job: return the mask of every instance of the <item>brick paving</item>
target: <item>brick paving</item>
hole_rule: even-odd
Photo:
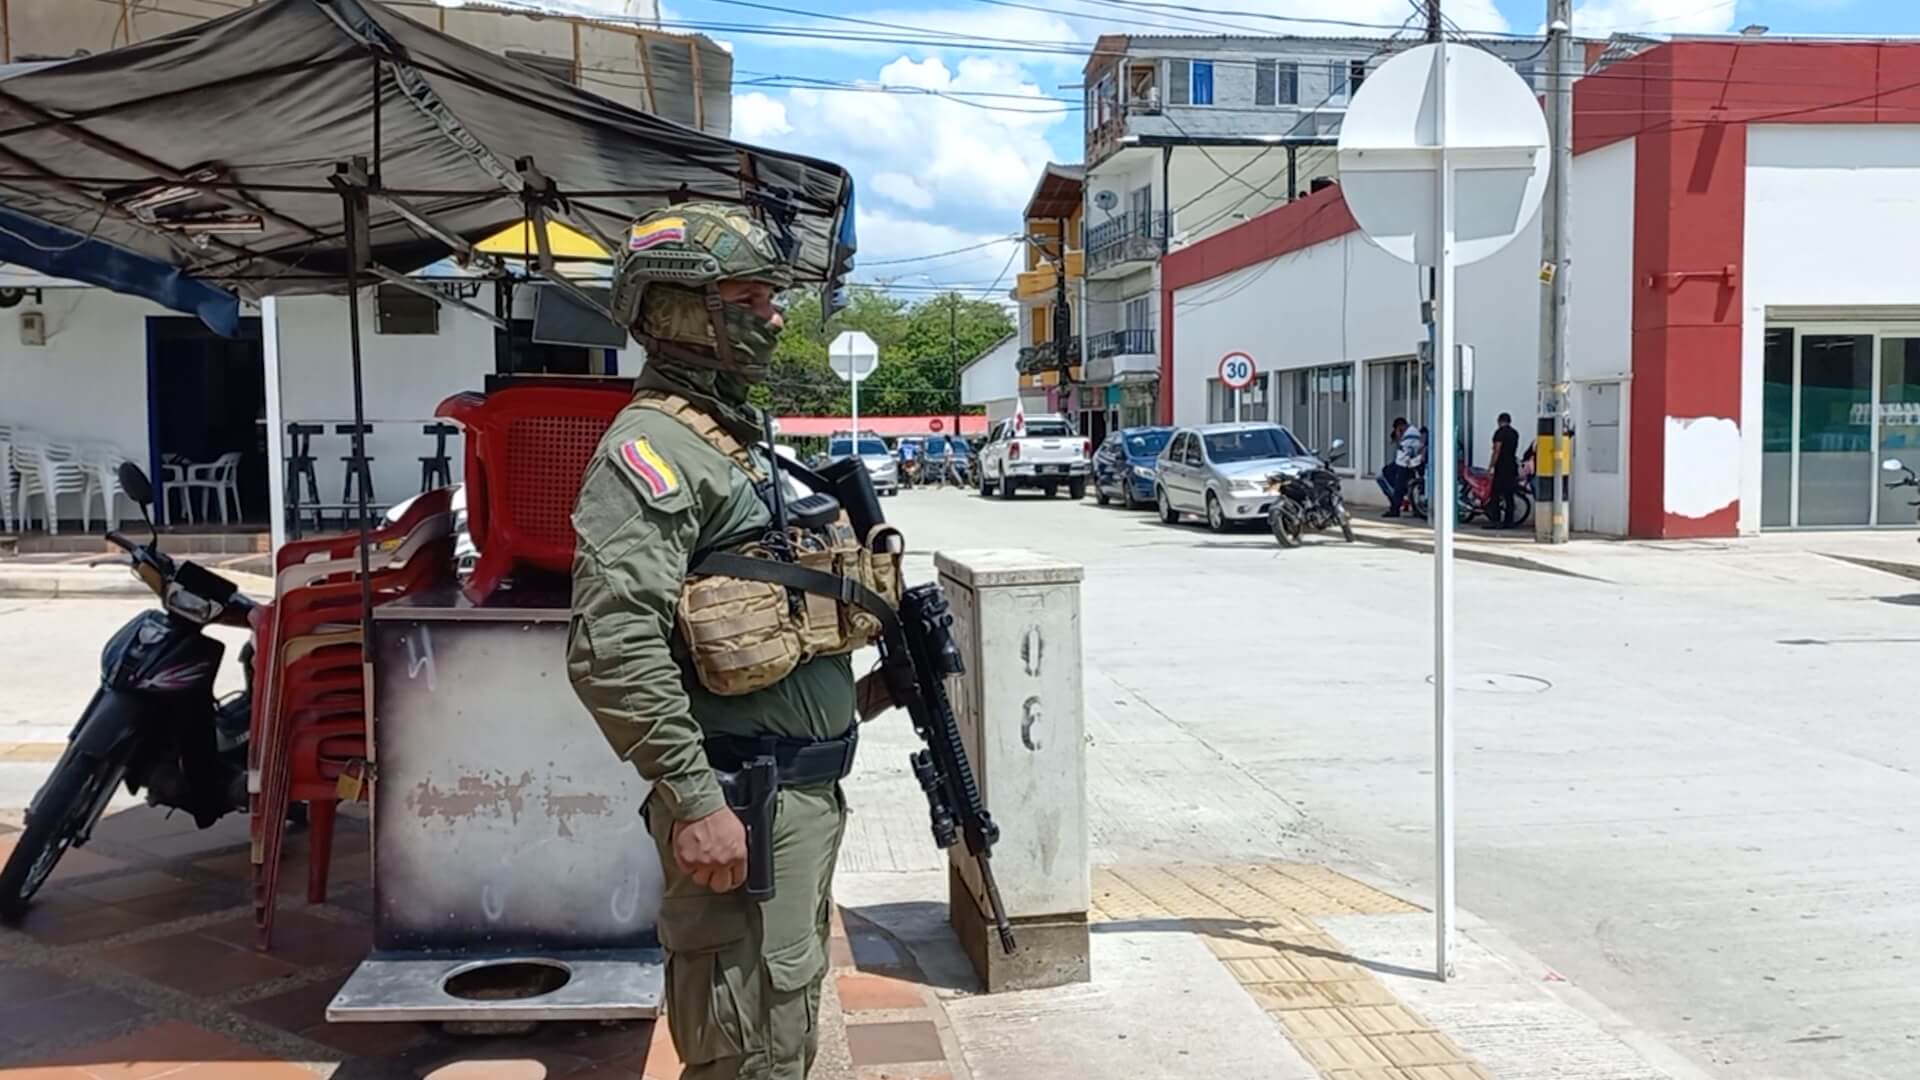
[[[1217,958],[1327,1080],[1491,1080],[1491,1075],[1423,1017],[1402,1005],[1362,962],[1349,955],[1312,920],[1314,916],[1415,913],[1421,909],[1324,867],[1295,864],[1263,864],[1232,866],[1173,865],[1106,867],[1093,872],[1094,919],[1101,922],[1178,921],[1202,937]]]
[[[272,954],[253,950],[245,821],[235,817],[201,833],[185,817],[143,808],[110,814],[87,849],[69,854],[19,927],[0,930],[0,1080],[386,1080],[676,1080],[682,1071],[663,1024],[648,1022],[545,1024],[524,1035],[485,1037],[449,1034],[437,1024],[328,1024],[323,1009],[370,946],[372,901],[364,820],[343,814],[336,839],[329,903],[310,906],[304,900],[305,835],[290,836]],[[965,1075],[943,1013],[906,952],[869,922],[836,913],[824,1010],[818,1080],[948,1080]],[[0,859],[10,852],[18,816],[0,822]]]

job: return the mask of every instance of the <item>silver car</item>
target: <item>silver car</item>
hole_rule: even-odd
[[[1318,461],[1283,426],[1265,422],[1211,425],[1177,430],[1157,459],[1156,501],[1162,522],[1176,524],[1184,513],[1202,515],[1214,532],[1225,531],[1237,522],[1264,520],[1275,496],[1268,491],[1267,478],[1276,472],[1313,466]]]
[[[859,455],[868,470],[877,494],[884,496],[897,494],[899,490],[898,463],[881,438],[873,435],[860,435],[859,440]],[[853,441],[848,435],[840,434],[830,438],[827,456],[830,462],[853,456],[854,452]]]

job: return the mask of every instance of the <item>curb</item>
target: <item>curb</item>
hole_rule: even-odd
[[[1524,556],[1486,550],[1480,547],[1455,542],[1454,555],[1459,560],[1604,583],[1605,579],[1571,570]],[[1373,545],[1430,555],[1435,547],[1431,540],[1389,535],[1358,526],[1355,530],[1356,540]]]
[[[133,580],[97,580],[88,576],[60,575],[8,574],[0,573],[0,597],[42,599],[152,595],[145,586]]]

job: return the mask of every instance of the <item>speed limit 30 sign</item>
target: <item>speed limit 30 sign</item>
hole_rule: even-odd
[[[1230,352],[1223,357],[1219,366],[1219,378],[1226,387],[1235,390],[1245,389],[1253,383],[1257,375],[1257,367],[1252,357],[1244,352]]]

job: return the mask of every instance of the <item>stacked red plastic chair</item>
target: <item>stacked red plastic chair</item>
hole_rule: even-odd
[[[259,948],[270,946],[288,808],[296,801],[308,804],[310,827],[308,900],[317,903],[325,900],[341,776],[368,759],[369,707],[363,662],[361,622],[365,607],[361,584],[357,534],[295,542],[282,547],[276,559],[276,599],[256,618],[255,687],[250,745],[251,837],[253,896]],[[451,579],[452,523],[449,489],[419,496],[399,520],[370,534],[369,581],[375,606]]]
[[[585,470],[611,421],[631,399],[631,383],[623,380],[509,384],[488,394],[463,393],[444,400],[436,414],[459,423],[465,431],[465,474],[468,530],[480,555],[466,589],[475,603],[486,599],[515,568],[532,568],[559,574],[570,572],[575,543],[571,517]]]

